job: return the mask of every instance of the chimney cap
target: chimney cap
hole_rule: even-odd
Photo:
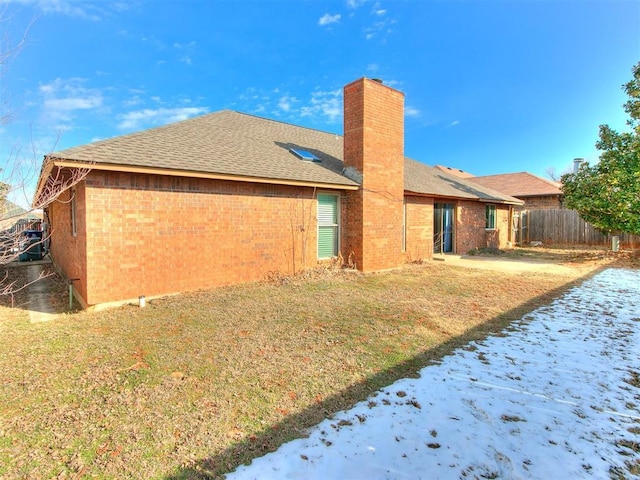
[[[379,78],[371,78],[371,80],[378,83],[383,84],[383,80]]]

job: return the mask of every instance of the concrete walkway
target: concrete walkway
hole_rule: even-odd
[[[58,316],[50,302],[49,296],[51,284],[50,279],[46,277],[38,280],[43,271],[43,262],[36,264],[31,264],[26,267],[28,281],[30,284],[28,288],[29,298],[29,313],[31,323],[35,323],[49,321],[54,319]]]

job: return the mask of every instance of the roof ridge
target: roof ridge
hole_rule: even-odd
[[[549,184],[556,187],[562,183],[554,180],[547,179],[545,178],[530,172],[524,172],[532,176]]]
[[[277,123],[297,128],[314,131],[316,132],[343,137],[343,135],[338,133],[330,132],[311,127],[304,126],[295,124],[281,120],[272,118],[264,117],[258,115],[240,111],[227,109],[221,111],[228,111],[236,113],[242,115],[255,118],[261,120]]]
[[[58,154],[77,148],[83,148],[89,146],[96,146],[101,144],[119,139],[128,138],[132,138],[147,134],[153,131],[157,131],[170,128],[209,116],[217,116],[220,114],[227,112],[233,112],[233,110],[227,109],[214,112],[203,113],[204,114],[165,124],[150,127],[145,129],[113,136],[108,138],[98,140],[91,142],[78,145],[55,151],[45,155],[49,157],[54,157]]]
[[[122,139],[129,138],[133,138],[146,135],[151,132],[155,132],[167,129],[175,129],[177,126],[201,120],[207,117],[212,117],[230,113],[252,118],[263,121],[285,125],[292,128],[301,129],[342,138],[343,135],[310,127],[302,126],[280,120],[260,116],[231,109],[224,109],[213,112],[209,112],[182,120],[161,125],[153,126],[145,129],[106,138],[83,144],[73,146],[46,154],[50,157],[56,157],[64,152],[78,148],[83,148],[90,145],[95,146]]]

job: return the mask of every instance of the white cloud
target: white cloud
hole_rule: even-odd
[[[74,116],[74,111],[93,109],[101,107],[103,103],[103,95],[99,90],[85,87],[83,79],[75,78],[66,80],[59,78],[48,84],[40,84],[39,91],[43,97],[43,114],[44,118],[47,123],[62,122],[69,122]]]
[[[301,116],[307,117],[324,116],[329,122],[334,122],[342,116],[342,90],[339,89],[331,91],[317,91],[312,93],[310,105],[302,107],[300,111]]]
[[[130,98],[126,100],[123,101],[123,105],[126,107],[130,107],[142,104],[144,102],[143,101],[139,95],[135,95]]]
[[[150,36],[145,36],[141,37],[141,39],[142,43],[150,45],[157,49],[159,51],[165,51],[167,48],[167,46],[164,41],[163,41],[152,35]]]
[[[321,17],[318,22],[319,25],[322,26],[328,25],[339,22],[341,18],[340,14],[331,15],[327,13]]]
[[[94,21],[98,21],[108,13],[96,4],[92,2],[74,2],[67,0],[12,0],[18,3],[28,5],[34,5],[46,14],[58,14],[68,16],[81,18]]]
[[[417,109],[413,107],[410,106],[406,106],[404,112],[406,117],[415,118],[417,118],[421,116],[421,112]]]
[[[376,72],[379,70],[379,65],[375,64],[369,64],[368,66],[367,64],[366,70],[369,72],[375,73]]]
[[[278,108],[285,112],[289,112],[291,110],[292,104],[297,102],[298,100],[294,97],[292,97],[288,95],[284,95],[279,99],[278,104]]]
[[[181,43],[175,42],[172,46],[175,50],[182,51],[182,55],[177,59],[181,62],[189,66],[193,63],[191,54],[196,46],[197,45],[195,41],[191,41],[187,43]]]
[[[132,6],[131,3],[125,2],[115,2],[111,4],[112,8],[117,11],[126,11],[130,10]]]
[[[173,47],[177,49],[182,49],[191,48],[196,46],[196,42],[194,41],[190,41],[189,43],[183,44],[177,42],[173,44]]]
[[[387,12],[387,10],[383,9],[376,9],[378,10],[374,10],[373,13],[378,16],[384,16]]]
[[[354,9],[358,8],[366,3],[366,0],[346,0],[346,4],[348,8],[353,9]]]
[[[295,96],[281,88],[272,88],[267,91],[251,87],[247,89],[242,93],[238,95],[238,104],[233,103],[234,108],[260,115],[267,113],[273,117],[282,118],[292,122],[298,121],[302,118],[309,118],[333,123],[342,117],[342,89],[340,88],[334,90],[324,91],[319,90],[313,91],[309,98],[305,95],[303,100],[300,96]]]
[[[390,34],[392,30],[387,26],[391,23],[385,20],[383,21],[379,21],[375,22],[372,26],[365,29],[365,39],[369,40],[378,35],[385,32]]]
[[[267,110],[268,104],[259,104],[251,111],[255,114],[258,114],[263,113]]]
[[[126,113],[118,116],[119,121],[118,128],[124,130],[137,130],[151,126],[163,125],[188,119],[188,118],[206,113],[208,109],[204,107],[177,107],[174,108],[145,109]]]
[[[460,124],[460,121],[456,120],[452,121],[448,126],[448,127],[452,127],[456,126]]]
[[[91,97],[83,98],[77,97],[73,97],[58,99],[53,99],[45,100],[45,108],[60,112],[69,112],[75,110],[89,109],[101,106],[102,102],[102,97],[98,96]]]

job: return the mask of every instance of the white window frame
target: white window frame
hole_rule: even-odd
[[[490,231],[496,230],[497,220],[497,209],[495,204],[485,204],[485,230]],[[492,218],[493,222],[493,226],[489,225],[490,218],[489,213],[491,210],[493,213]]]
[[[341,231],[340,227],[341,223],[341,200],[340,195],[332,192],[318,192],[316,200],[317,202],[317,229],[316,252],[316,256],[318,260],[327,260],[335,257],[339,254],[341,246],[340,241]],[[326,257],[321,257],[319,252],[320,230],[321,227],[331,227],[335,228],[336,238],[336,249],[333,255]],[[320,205],[319,197],[322,196],[328,196],[335,197],[336,201],[336,223],[329,225],[320,223],[319,209]]]

